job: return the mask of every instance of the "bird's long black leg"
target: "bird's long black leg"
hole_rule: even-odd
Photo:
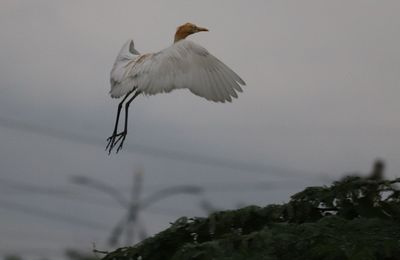
[[[121,134],[117,141],[116,140],[115,144],[120,141],[120,143],[118,147],[116,152],[118,153],[118,151],[122,149],[123,145],[124,142],[127,134],[128,122],[128,116],[129,106],[132,101],[140,94],[141,94],[141,91],[136,91],[135,93],[127,103],[126,101],[125,108],[125,118],[124,131],[119,134]]]
[[[109,149],[109,154],[114,146],[114,142],[117,135],[117,132],[119,120],[120,114],[123,104],[128,97],[134,90],[133,90],[129,92],[128,92],[119,104],[118,107],[115,124],[114,128],[113,133],[110,137],[107,138],[108,143],[106,147],[106,150]]]

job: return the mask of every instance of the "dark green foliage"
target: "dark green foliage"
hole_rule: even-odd
[[[373,217],[400,220],[400,192],[392,186],[397,182],[400,182],[400,178],[393,181],[367,179],[357,176],[348,176],[342,180],[334,183],[331,187],[310,187],[301,192],[294,195],[290,203],[297,206],[305,207],[305,211],[312,215],[305,219],[296,218],[293,220],[302,221],[306,220],[309,221],[313,218],[320,218],[319,213],[328,212],[333,212],[338,216],[348,219],[352,219],[358,217]]]
[[[400,259],[400,193],[394,186],[400,179],[391,181],[353,176],[349,176],[335,183],[330,187],[310,187],[292,197],[289,203],[281,205],[270,205],[264,208],[255,206],[246,207],[238,210],[217,212],[206,218],[197,218],[193,219],[183,218],[178,219],[171,227],[151,238],[147,239],[133,247],[121,248],[105,256],[104,260],[129,260],[140,259],[144,260],[189,259],[321,259]]]

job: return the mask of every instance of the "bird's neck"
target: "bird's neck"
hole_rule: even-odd
[[[179,30],[175,33],[174,42],[175,43],[181,40],[186,38],[189,34],[189,33]]]

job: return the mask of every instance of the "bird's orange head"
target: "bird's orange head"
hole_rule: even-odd
[[[177,30],[175,34],[175,38],[174,42],[184,39],[188,36],[195,33],[203,31],[208,31],[208,29],[200,27],[197,26],[191,23],[185,23],[177,28]]]

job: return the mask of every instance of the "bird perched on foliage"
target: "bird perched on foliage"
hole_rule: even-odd
[[[231,102],[233,98],[237,98],[237,91],[242,92],[241,86],[246,84],[236,73],[201,46],[193,42],[186,39],[186,37],[197,32],[208,31],[208,29],[196,26],[190,22],[178,27],[175,34],[174,43],[169,47],[156,53],[141,54],[135,49],[133,40],[129,40],[122,48],[118,55],[111,72],[111,88],[110,95],[114,98],[124,97],[118,106],[115,126],[112,135],[107,139],[108,143],[106,149],[110,153],[118,143],[117,152],[121,149],[126,138],[128,125],[128,111],[130,103],[140,94],[151,95],[164,92],[167,93],[175,89],[182,89],[187,88],[194,94],[215,102]],[[120,114],[123,104],[127,100],[125,104],[125,115],[124,130],[118,134],[118,125]]]

